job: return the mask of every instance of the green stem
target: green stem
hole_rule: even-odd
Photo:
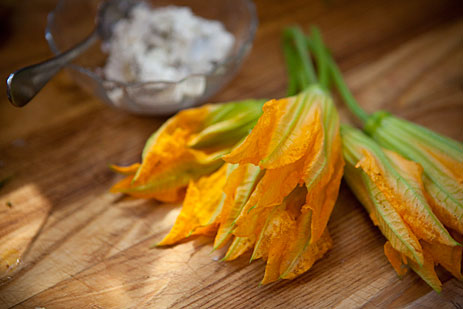
[[[283,43],[293,47],[293,52],[287,56],[292,57],[298,60],[294,60],[298,65],[297,74],[294,74],[294,77],[298,84],[299,91],[301,91],[309,86],[310,84],[317,83],[317,79],[313,65],[311,61],[310,54],[306,42],[306,38],[300,29],[295,27],[285,29],[283,36],[284,40]],[[288,47],[287,51],[291,50]]]
[[[329,54],[328,55],[328,62],[332,76],[333,80],[350,111],[360,119],[364,124],[368,120],[369,114],[362,109],[350,91],[342,76],[341,72]]]
[[[323,44],[324,57],[326,60],[329,71],[334,82],[340,94],[350,111],[364,123],[370,118],[369,114],[362,109],[350,91],[342,76],[341,72],[336,64],[327,48]],[[311,39],[307,38],[307,44],[309,48],[315,50],[316,48],[316,43]]]
[[[324,49],[324,45],[319,29],[316,27],[311,27],[311,35],[314,46],[313,51],[317,59],[317,63],[318,75],[319,82],[325,89],[329,89],[329,69],[327,60],[325,54],[323,50]]]
[[[298,82],[299,70],[300,66],[297,60],[298,60],[294,55],[295,52],[293,47],[284,36],[282,45],[288,76],[288,86],[287,95],[290,96],[294,95],[298,93]]]
[[[302,70],[307,78],[307,82],[306,87],[312,84],[317,83],[317,79],[313,65],[310,57],[310,53],[306,44],[305,43],[305,36],[299,28],[294,28],[294,37],[296,49],[298,52],[302,66]]]

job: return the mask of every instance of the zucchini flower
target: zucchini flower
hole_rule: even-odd
[[[226,162],[238,164],[252,164],[260,168],[263,175],[236,221],[235,235],[242,237],[258,236],[252,259],[262,257],[268,262],[263,284],[280,278],[290,279],[308,270],[332,245],[326,226],[336,201],[343,170],[343,163],[339,130],[339,119],[330,96],[320,87],[315,85],[295,96],[267,102],[263,108],[264,112],[255,127],[242,143],[229,154],[223,157]],[[264,227],[260,226],[264,217]]]
[[[339,118],[330,95],[316,82],[302,34],[298,29],[290,29],[285,34],[287,55],[298,64],[290,72],[293,81],[304,88],[299,94],[266,102],[263,107],[263,113],[249,135],[228,154],[222,156],[227,165],[214,174],[200,179],[197,183],[191,182],[180,214],[171,231],[158,245],[168,245],[176,243],[192,235],[215,233],[214,250],[228,245],[224,260],[233,260],[248,251],[252,251],[251,260],[262,258],[267,262],[262,285],[280,279],[291,279],[305,272],[332,247],[332,242],[327,228],[327,224],[337,198],[344,165],[341,149],[341,140],[339,130]],[[211,181],[210,190],[206,184]]]
[[[359,130],[346,126],[341,126],[341,132],[343,143],[343,153],[346,163],[344,176],[349,186],[368,212],[373,223],[378,226],[383,234],[388,240],[384,247],[384,252],[399,276],[404,275],[409,267],[425,280],[432,288],[439,292],[441,288],[441,284],[434,270],[434,264],[440,264],[461,280],[461,272],[462,248],[432,210],[429,198],[424,189],[422,178],[423,169],[420,165],[403,157],[395,152],[382,148],[373,140]]]
[[[342,158],[338,116],[331,99],[320,87],[314,86],[296,96],[267,102],[263,108],[263,113],[255,127],[242,143],[222,159],[229,162],[215,173],[190,184],[180,213],[171,231],[158,245],[171,245],[193,235],[208,235],[215,232],[214,249],[230,244],[223,260],[233,260],[252,249],[251,260],[262,258],[267,261],[263,284],[282,279],[291,279],[306,271],[331,248],[332,242],[326,226],[337,197],[344,164]]]
[[[228,153],[236,144],[246,136],[256,123],[262,112],[263,100],[245,100],[245,101],[217,104],[211,104],[181,111],[166,122],[148,139],[142,154],[142,162],[126,167],[112,166],[113,170],[127,176],[112,187],[111,192],[119,192],[142,198],[153,198],[165,202],[176,202],[181,200],[185,193],[185,189],[191,180],[198,180],[201,176],[209,175],[221,167],[224,163],[220,156]]]
[[[416,162],[422,165],[424,186],[431,206],[435,214],[444,225],[463,235],[463,144],[411,122],[396,117],[384,111],[379,111],[371,115],[367,114],[359,105],[348,89],[337,66],[321,41],[309,41],[309,45],[314,49],[324,50],[325,61],[328,65],[331,76],[347,106],[365,125],[363,130],[383,147],[396,152],[408,159]]]
[[[447,226],[463,235],[463,144],[459,143],[423,127],[380,111],[370,116],[367,121],[364,130],[368,134],[382,146],[397,152],[403,156],[420,164],[424,171],[423,179],[425,188],[430,199],[430,204],[438,218]]]
[[[365,125],[364,130],[371,138],[350,129],[343,128],[344,153],[347,163],[345,176],[352,189],[369,212],[372,219],[380,228],[389,241],[385,247],[385,253],[400,276],[404,274],[404,265],[408,265],[436,290],[440,291],[440,283],[434,271],[434,264],[440,264],[456,277],[461,278],[461,262],[462,248],[457,241],[461,242],[463,231],[463,145],[422,127],[382,111],[369,115],[358,104],[345,83],[340,72],[320,38],[307,40],[308,45],[313,51],[318,50],[328,67],[328,78],[333,80],[347,106]],[[393,239],[397,233],[384,227],[385,224],[405,234],[401,236],[402,245]],[[376,202],[380,204],[384,215],[381,219],[372,209]],[[406,224],[402,226],[396,215],[390,215],[393,207]],[[392,196],[402,196],[401,203],[391,202]],[[373,147],[377,150],[373,156],[375,160],[370,159]],[[352,166],[362,167],[364,175]],[[381,159],[379,153],[384,153],[387,160]],[[378,182],[377,178],[385,178],[390,182],[382,181]],[[403,187],[403,179],[410,184]],[[386,200],[392,208],[385,207]],[[365,145],[371,149],[365,152]],[[370,175],[369,181],[364,174]],[[368,171],[377,171],[377,175]],[[417,246],[417,239],[422,247]],[[344,137],[351,136],[350,141]],[[359,144],[355,148],[354,141]]]
[[[320,86],[313,86],[298,95],[280,100],[273,100],[266,103],[263,108],[264,112],[255,127],[242,143],[222,159],[230,163],[246,164],[250,163],[260,167],[265,173],[248,203],[244,213],[249,214],[251,210],[278,205],[299,185],[305,185],[308,191],[307,202],[304,213],[312,216],[309,239],[313,242],[320,238],[325,228],[336,199],[342,173],[343,161],[340,149],[339,119],[330,96]],[[335,194],[320,194],[332,188]]]

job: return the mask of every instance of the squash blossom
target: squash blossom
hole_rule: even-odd
[[[111,192],[119,192],[142,198],[152,198],[165,202],[178,202],[184,197],[186,186],[193,180],[197,180],[202,176],[211,174],[223,165],[222,155],[226,154],[241,140],[246,136],[256,123],[258,118],[262,113],[262,106],[265,100],[247,100],[236,102],[205,105],[201,107],[184,110],[175,115],[162,125],[147,141],[142,154],[142,162],[126,167],[112,166],[113,170],[127,176],[111,188]]]
[[[329,75],[336,85],[340,94],[347,106],[365,125],[364,130],[370,137],[354,129],[347,127],[342,128],[343,150],[346,161],[345,177],[351,188],[368,211],[372,220],[381,230],[388,240],[383,251],[400,277],[410,268],[420,275],[427,283],[437,291],[441,291],[441,284],[434,270],[434,264],[440,264],[457,278],[462,279],[461,271],[462,251],[461,243],[463,239],[463,145],[457,142],[410,122],[400,119],[382,111],[369,115],[360,107],[346,85],[338,68],[321,40],[308,39],[307,44],[313,50],[320,50],[328,69]]]
[[[298,95],[279,100],[271,100],[264,104],[263,113],[254,128],[244,141],[229,154],[222,157],[228,163],[211,175],[190,183],[181,211],[171,231],[158,245],[169,245],[174,244],[192,235],[215,235],[214,249],[229,245],[224,260],[232,260],[251,250],[251,260],[262,258],[267,261],[263,284],[283,278],[291,279],[309,269],[333,245],[326,226],[336,200],[343,171],[343,164],[338,116],[330,96],[317,86],[313,86]]]
[[[406,159],[397,153],[380,147],[376,142],[359,130],[346,126],[342,126],[341,131],[343,143],[343,152],[346,163],[344,176],[349,186],[368,212],[373,223],[378,226],[383,234],[388,240],[384,247],[384,251],[389,261],[400,276],[404,275],[409,267],[425,280],[432,288],[439,292],[442,285],[434,270],[434,264],[440,264],[459,279],[463,278],[461,274],[462,248],[452,235],[456,238],[461,238],[456,231],[448,231],[433,211],[429,197],[425,190],[422,178],[423,170],[420,164]]]
[[[302,65],[306,70],[303,81],[292,79],[300,85],[312,80],[299,94],[278,100],[270,100],[263,105],[263,113],[249,135],[228,154],[221,157],[228,163],[215,173],[189,185],[182,209],[171,231],[158,245],[172,245],[192,235],[215,235],[214,249],[229,245],[224,260],[232,260],[251,250],[251,260],[262,258],[267,262],[263,284],[282,279],[291,279],[305,272],[332,247],[332,241],[326,226],[336,200],[343,171],[343,162],[339,129],[339,118],[330,95],[312,79],[307,53],[300,53],[297,57],[291,41],[291,46],[285,45],[293,60],[306,63]],[[286,33],[287,37],[296,40],[301,34],[296,28]]]
[[[273,281],[279,278],[290,279],[308,270],[331,246],[331,240],[326,226],[336,200],[343,171],[344,162],[342,157],[338,115],[330,96],[319,85],[312,85],[298,95],[279,100],[273,100],[266,103],[263,108],[263,114],[254,128],[244,141],[229,154],[223,157],[225,161],[241,165],[248,164],[257,165],[264,174],[249,198],[236,222],[235,235],[242,237],[258,236],[252,258],[261,257],[268,260],[264,283]]]
[[[399,276],[404,275],[410,267],[435,290],[440,291],[442,285],[434,269],[434,265],[440,264],[457,278],[463,279],[461,272],[463,229],[463,145],[429,130],[381,111],[368,115],[358,104],[345,83],[339,70],[321,39],[319,32],[315,29],[313,38],[306,41],[310,49],[317,51],[328,69],[326,80],[333,80],[347,106],[365,125],[364,130],[370,137],[358,130],[347,126],[341,128],[343,143],[343,152],[346,164],[344,177],[352,190],[368,212],[373,223],[378,226],[383,234],[388,240],[384,246],[384,252]]]
[[[367,114],[358,104],[346,85],[339,70],[324,46],[322,46],[330,68],[331,75],[340,93],[349,109],[364,123],[364,131],[383,147],[396,152],[408,159],[420,164],[423,169],[423,180],[426,194],[433,211],[443,224],[463,236],[463,144],[418,125],[392,115],[384,111],[379,111],[371,115]],[[313,41],[309,45],[316,45]]]
[[[383,147],[396,151],[405,157],[419,163],[423,168],[424,172],[423,179],[425,188],[430,200],[430,204],[437,216],[445,225],[463,235],[463,144],[459,143],[420,126],[381,111],[370,116],[367,121],[364,130]]]

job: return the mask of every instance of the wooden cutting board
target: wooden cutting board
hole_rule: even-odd
[[[201,238],[167,249],[148,249],[168,232],[179,210],[179,205],[164,205],[151,201],[132,199],[108,193],[108,188],[120,178],[107,169],[108,163],[128,164],[137,161],[145,140],[165,119],[132,116],[107,107],[78,88],[63,72],[48,85],[29,106],[21,110],[9,106],[3,94],[0,99],[0,179],[11,176],[10,180],[0,191],[0,255],[3,278],[0,287],[0,307],[31,308],[190,308],[203,307],[226,308],[388,307],[459,308],[463,305],[463,285],[440,268],[439,273],[444,284],[442,295],[435,293],[412,272],[400,281],[383,255],[384,238],[344,183],[329,225],[335,247],[308,272],[294,280],[259,286],[265,266],[260,260],[249,264],[247,256],[230,263],[216,261],[220,253],[211,253],[211,239]],[[283,27],[297,23],[307,28],[310,24],[319,24],[357,99],[370,111],[383,108],[461,141],[463,137],[463,29],[461,1],[374,1],[360,0],[350,1],[258,0],[260,25],[254,47],[237,77],[211,101],[217,102],[252,97],[280,97],[285,95],[286,76],[278,40]],[[46,13],[54,7],[56,0],[4,1],[0,3],[0,74],[3,79],[16,68],[44,59],[50,55],[43,38]],[[350,121],[349,113],[340,105],[343,121]]]

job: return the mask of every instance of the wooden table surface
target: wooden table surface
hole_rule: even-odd
[[[0,111],[0,179],[12,176],[0,192],[0,272],[3,278],[0,284],[0,307],[31,308],[192,308],[199,307],[232,308],[382,307],[463,308],[463,285],[440,268],[439,273],[444,284],[442,295],[435,294],[415,273],[409,273],[403,280],[398,279],[383,253],[384,238],[344,183],[329,225],[334,241],[334,248],[308,272],[292,281],[282,281],[264,286],[258,285],[265,271],[261,260],[248,264],[248,256],[229,263],[217,261],[217,254],[211,254],[211,239],[201,238],[168,249],[148,249],[168,232],[179,210],[178,205],[163,205],[152,201],[131,199],[108,193],[108,188],[120,178],[107,169],[108,163],[127,164],[138,160],[145,140],[165,119],[132,116],[109,108],[77,87],[65,73],[61,73],[25,109],[9,107],[5,94],[5,84],[1,82]],[[254,47],[237,77],[211,101],[217,102],[250,97],[280,97],[285,94],[286,78],[279,42],[282,27],[298,23],[305,27],[318,23],[358,100],[370,111],[383,108],[461,141],[463,137],[463,43],[462,1],[444,1],[293,0],[258,0],[257,4],[260,24]],[[0,74],[3,81],[12,70],[47,58],[50,54],[43,36],[46,15],[56,4],[55,0],[25,1],[0,1]],[[343,121],[350,121],[349,114],[340,106]]]

